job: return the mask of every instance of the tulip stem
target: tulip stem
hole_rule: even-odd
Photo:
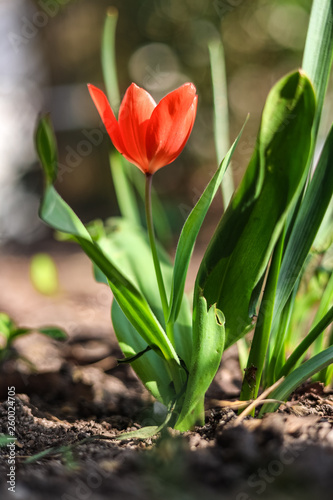
[[[146,172],[145,197],[145,207],[147,227],[156,276],[161,300],[163,313],[165,321],[167,335],[173,346],[175,346],[173,330],[173,323],[169,322],[168,319],[169,313],[168,302],[163,279],[160,263],[157,252],[155,237],[152,214],[151,193],[152,181],[153,175]]]

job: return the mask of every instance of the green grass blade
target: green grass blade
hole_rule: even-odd
[[[239,134],[218,168],[216,172],[188,217],[184,225],[179,238],[175,258],[172,288],[171,289],[169,320],[173,322],[176,321],[178,315],[184,292],[186,277],[189,264],[197,236],[210,206],[220,185],[229,163],[246,124],[245,122]]]
[[[284,235],[282,233],[274,250],[262,299],[255,331],[253,337],[242,387],[240,399],[245,401],[251,399],[255,399],[258,394],[262,374],[264,366],[267,349],[270,337],[274,303],[274,299],[282,255]],[[256,368],[255,375],[253,378],[253,367]]]
[[[325,370],[325,386],[327,386],[331,384],[333,380],[333,364],[328,366],[327,366]],[[329,337],[329,341],[328,346],[333,346],[333,326],[331,326]]]
[[[277,389],[270,394],[270,398],[281,401],[285,401],[295,389],[311,377],[311,376],[329,366],[333,361],[333,346],[331,346],[310,359],[289,374]],[[275,411],[279,405],[279,403],[269,403],[264,405],[260,413],[260,417],[265,413]]]
[[[229,148],[229,121],[228,110],[227,87],[225,66],[223,45],[220,41],[216,41],[209,44],[209,48],[211,72],[214,104],[214,133],[216,154],[219,165]],[[234,183],[230,168],[221,185],[224,207],[226,209],[233,194],[234,190]]]
[[[291,295],[288,300],[284,308],[278,325],[276,333],[271,340],[272,346],[268,353],[267,360],[267,377],[265,381],[265,386],[270,386],[279,379],[279,373],[286,361],[286,345],[291,326],[291,321],[294,308],[296,295],[298,288],[298,284],[296,284]]]
[[[109,101],[114,112],[118,110],[120,103],[120,97],[118,85],[115,42],[117,21],[118,19],[118,12],[115,8],[111,7],[107,10],[102,39],[102,65],[104,80]]]
[[[313,0],[309,26],[303,58],[302,67],[314,85],[317,101],[317,108],[314,123],[314,137],[316,138],[319,126],[321,114],[332,65],[333,59],[333,4],[332,0]]]
[[[333,305],[322,319],[318,322],[290,356],[281,370],[278,377],[279,378],[282,376],[288,375],[289,373],[306,352],[311,345],[332,322],[333,320]]]
[[[113,438],[116,440],[122,441],[123,440],[127,440],[140,439],[144,440],[152,437],[159,433],[159,426],[147,426],[142,428],[141,428],[134,431],[126,432],[115,437]]]
[[[128,163],[125,159],[114,154],[110,159],[111,171],[120,212],[124,216],[136,224],[141,224],[140,213],[139,207],[136,199],[135,188],[143,200],[144,198],[144,177],[141,172]],[[116,53],[115,41],[116,37],[116,29],[118,17],[118,12],[115,8],[110,7],[107,12],[103,33],[102,44],[102,65],[105,84],[109,101],[114,112],[116,113],[120,104],[120,95],[117,76]],[[169,223],[159,199],[154,190],[152,200],[154,218],[157,222],[156,227],[156,233],[161,242],[170,242],[172,237]]]
[[[316,325],[319,321],[328,311],[333,302],[333,272],[332,272],[327,284],[320,301],[315,317],[313,321],[313,325]],[[314,344],[313,354],[316,354],[322,350],[324,346],[324,335],[317,338]]]
[[[110,154],[110,164],[113,182],[121,215],[137,225],[141,224],[140,216],[133,188],[127,177],[126,170],[132,166],[126,164],[119,152],[115,151]]]
[[[114,112],[116,113],[120,104],[120,96],[118,84],[116,58],[116,49],[115,44],[118,13],[115,8],[108,8],[104,26],[102,41],[102,65],[104,80],[109,101]],[[121,215],[129,219],[134,223],[139,225],[141,223],[140,218],[139,211],[133,186],[128,176],[128,171],[133,167],[117,152],[113,152],[110,156],[110,166],[117,200]]]
[[[333,159],[333,127],[332,127],[326,141],[312,179],[307,189],[295,221],[285,252],[283,259],[277,288],[273,322],[278,319],[289,297],[301,271],[315,238],[330,202],[333,190],[333,171],[332,167]]]
[[[15,442],[17,438],[15,438],[9,435],[4,434],[0,434],[0,447],[7,447],[8,444],[15,443]]]

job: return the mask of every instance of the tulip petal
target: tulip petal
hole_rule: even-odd
[[[187,83],[170,93],[161,100],[153,112],[146,133],[146,141],[147,155],[149,163],[149,172],[153,173],[160,168],[172,162],[181,152],[192,130],[196,114],[197,102],[196,87],[191,83]]]
[[[120,107],[118,120],[123,142],[125,146],[130,161],[135,164],[144,172],[148,172],[148,162],[146,148],[146,132],[149,121],[156,106],[155,102],[151,95],[143,89],[132,83],[126,92]]]
[[[118,123],[106,96],[101,90],[94,86],[88,83],[88,89],[94,103],[97,109],[107,131],[116,149],[122,154],[126,154],[126,150],[122,139]]]

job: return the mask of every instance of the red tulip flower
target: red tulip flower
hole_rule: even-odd
[[[120,106],[118,122],[105,95],[100,89],[88,84],[88,89],[102,120],[115,147],[126,159],[138,167],[144,174],[153,174],[159,169],[175,160],[183,149],[193,128],[196,114],[197,102],[196,87],[191,83],[187,83],[168,94],[157,104],[148,92],[133,83],[127,90]]]

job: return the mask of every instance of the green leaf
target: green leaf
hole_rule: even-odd
[[[322,109],[333,61],[333,15],[332,0],[313,0],[311,13],[305,48],[303,58],[302,67],[310,79],[313,83],[317,98],[317,106],[314,124],[314,137],[316,138],[319,126]]]
[[[17,328],[11,332],[10,341],[11,341],[15,338],[32,332],[35,330],[30,328],[24,327],[19,327],[21,328]]]
[[[166,405],[175,397],[175,393],[172,382],[172,379],[162,358],[152,350],[130,364],[142,382],[145,386],[157,400]],[[138,333],[126,317],[120,308],[117,302],[113,301],[111,312],[113,327],[119,343],[120,348],[126,357],[134,356],[143,351],[147,346],[147,344]]]
[[[55,180],[57,176],[57,146],[52,124],[51,119],[49,115],[45,115],[39,120],[35,134],[35,144],[42,163],[44,166],[44,171],[47,184],[52,184]]]
[[[270,263],[259,311],[258,318],[253,336],[242,386],[240,399],[244,401],[251,399],[256,399],[260,385],[270,338],[275,295],[283,249],[283,245],[285,233],[283,232],[280,236],[278,241],[274,249]],[[253,371],[253,367],[255,367],[255,377],[249,376]]]
[[[104,79],[108,98],[111,106],[116,115],[120,104],[120,95],[117,76],[116,49],[115,43],[116,39],[116,31],[118,16],[118,11],[113,7],[107,8],[102,40],[102,66]],[[127,172],[133,167],[116,150],[110,154],[110,167],[119,209],[122,216],[127,218],[136,224],[140,225],[140,216],[133,186]]]
[[[226,76],[224,50],[222,44],[219,39],[218,41],[214,41],[209,44],[209,49],[211,73],[214,103],[214,134],[216,155],[218,164],[229,149],[229,126],[227,80]],[[222,184],[222,193],[224,208],[226,208],[234,192],[234,184],[231,170],[227,176],[226,176]]]
[[[92,241],[89,234],[81,222],[74,213],[56,192],[52,186],[46,190],[40,213],[42,219],[53,228],[65,232],[70,232],[77,240],[81,247],[88,256],[105,275],[109,281],[110,286],[115,298],[126,315],[133,325],[144,339],[148,345],[157,345],[167,360],[173,359],[178,363],[178,357],[165,333],[152,312],[146,300],[143,296],[121,272],[110,261],[104,254],[100,248]]]
[[[172,322],[176,321],[178,315],[184,292],[186,277],[189,264],[197,236],[210,206],[221,183],[223,177],[230,162],[232,156],[246,124],[247,119],[240,132],[209,183],[198,201],[188,217],[183,227],[178,243],[175,258],[173,277],[171,292],[169,318]]]
[[[193,351],[185,397],[181,412],[176,424],[175,428],[179,430],[188,430],[192,414],[202,400],[205,393],[209,387],[219,367],[223,351],[225,338],[224,321],[224,316],[213,304],[207,311],[207,303],[204,297],[200,297],[194,311],[193,324]],[[192,426],[196,423],[193,417]]]
[[[4,447],[11,443],[15,442],[16,440],[16,438],[14,438],[11,436],[3,434],[0,434],[0,447]]]
[[[37,330],[41,333],[53,339],[62,341],[67,340],[68,337],[65,331],[57,327],[49,326],[51,327],[46,327],[38,328]]]
[[[322,351],[322,352],[311,358],[289,374],[277,389],[271,393],[270,398],[281,401],[285,401],[294,390],[316,373],[330,365],[333,361],[333,345]],[[259,415],[269,412],[275,411],[279,405],[279,403],[269,403],[264,405]]]
[[[117,21],[118,19],[118,12],[116,8],[110,6],[107,10],[102,39],[102,50],[101,54],[102,58],[102,64],[103,74],[109,101],[114,112],[116,112],[120,103],[120,98],[117,75],[116,54],[115,42]]]
[[[110,164],[112,177],[117,198],[117,200],[121,215],[131,221],[138,226],[141,225],[140,216],[137,202],[136,201],[135,193],[131,182],[128,178],[126,171],[132,167],[116,150],[110,156]]]
[[[311,345],[332,322],[333,320],[333,306],[327,311],[327,312],[321,319],[311,330],[289,357],[286,362],[283,366],[279,374],[279,378],[286,375],[291,371],[306,352]]]
[[[4,313],[0,313],[0,334],[2,334],[7,338],[7,342],[9,343],[18,337],[32,332],[34,331],[38,331],[48,336],[57,340],[67,340],[67,334],[61,329],[57,327],[28,328],[26,327],[18,327],[14,322],[8,315]]]
[[[221,220],[209,245],[198,272],[195,288],[195,296],[203,295],[209,304],[215,304],[224,313],[226,321],[226,348],[243,336],[251,327],[251,317],[248,311],[254,302],[253,293],[262,277],[268,264],[272,251],[281,232],[287,215],[300,192],[306,176],[306,167],[311,145],[311,131],[315,110],[315,99],[312,86],[305,74],[299,71],[288,75],[280,80],[272,89],[265,104],[256,148],[244,177]]]
[[[311,181],[306,191],[290,235],[281,266],[277,287],[273,322],[278,320],[284,306],[285,305],[300,274],[330,202],[332,198],[333,186],[333,171],[332,167],[333,159],[333,127],[332,127],[326,141]]]
[[[139,227],[133,225],[130,221],[119,218],[107,219],[105,230],[105,236],[100,236],[96,241],[110,261],[119,268],[129,281],[142,293],[159,322],[164,326],[164,319],[153,262],[149,241],[146,233]],[[190,363],[192,335],[190,306],[186,297],[182,297],[179,320],[174,326],[174,333],[176,344],[176,351],[186,364]],[[169,257],[159,245],[157,249],[163,277],[167,292],[169,294],[172,278],[172,266]],[[117,339],[121,342],[121,335]],[[99,280],[103,278],[98,275]]]
[[[13,333],[17,329],[16,325],[12,319],[5,313],[0,313],[0,334],[1,334],[9,341]]]
[[[51,455],[55,453],[60,453],[66,448],[64,447],[51,447],[46,449],[45,449],[29,457],[24,460],[24,463],[27,464],[33,463],[49,455]]]
[[[137,430],[124,433],[114,438],[116,440],[138,439],[143,439],[141,440],[147,439],[156,435],[159,431],[159,427],[157,426],[147,426]]]
[[[152,312],[146,300],[136,287],[127,279],[115,265],[113,265],[97,244],[92,240],[90,235],[80,220],[72,210],[59,195],[52,185],[47,185],[45,190],[40,209],[41,219],[53,228],[72,235],[95,265],[104,273],[108,280],[114,296],[124,313],[148,345],[157,345],[166,360],[172,361],[179,366],[179,359],[173,347],[160,324]],[[48,166],[42,163],[46,176],[48,170]],[[41,154],[40,158],[43,163],[45,159]]]
[[[127,218],[135,224],[141,225],[139,205],[136,198],[136,190],[142,199],[144,196],[144,177],[140,171],[121,156],[117,151],[110,155],[110,164],[113,182],[121,215]],[[114,112],[117,113],[120,103],[120,95],[117,75],[116,52],[116,29],[118,17],[118,12],[115,7],[108,8],[104,26],[102,44],[102,65],[104,80],[109,101]],[[155,217],[158,221],[156,232],[161,241],[171,241],[171,230],[163,208],[154,190],[152,200]]]
[[[151,309],[159,322],[164,326],[164,320],[152,258],[149,242],[146,234],[139,226],[134,226],[130,221],[118,218],[113,218],[106,221],[105,230],[100,232],[97,243],[111,262],[118,265],[124,275],[142,294],[146,299]],[[171,376],[161,357],[155,352],[151,351],[131,364],[132,367],[144,384],[154,397],[166,405],[175,395]],[[147,343],[138,333],[114,301],[112,308],[112,321],[119,344],[125,356],[134,356],[147,348]],[[188,367],[191,359],[192,343],[191,312],[186,296],[182,302],[178,321],[174,326],[174,332],[177,354]],[[158,246],[158,253],[165,285],[168,291],[170,290],[172,275],[172,268],[169,258],[162,248]],[[101,281],[105,282],[105,277],[95,268],[95,277]]]
[[[328,312],[330,308],[333,310],[333,270],[329,279],[321,297],[320,301],[315,317],[313,321],[312,326],[317,324],[324,316]],[[316,354],[322,350],[324,346],[325,339],[324,338],[324,333],[319,337],[317,338],[313,348],[312,354]],[[333,321],[333,311],[332,313],[331,321]]]

